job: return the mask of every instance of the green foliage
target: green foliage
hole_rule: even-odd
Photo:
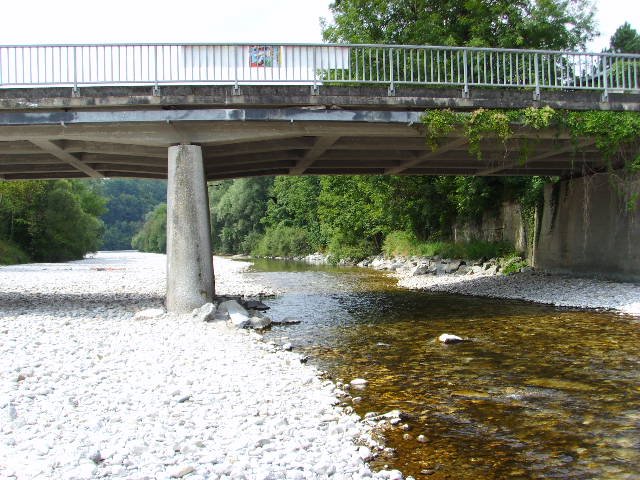
[[[393,231],[388,234],[383,242],[382,251],[387,257],[400,256],[408,256],[417,255],[419,250],[419,243],[417,238],[413,232],[403,231]]]
[[[464,2],[452,0],[338,0],[330,5],[333,18],[333,24],[323,23],[323,37],[332,42],[401,44],[416,45],[442,45],[517,48],[570,49],[583,47],[594,35],[593,5],[587,0],[476,0]]]
[[[501,265],[501,270],[504,275],[509,275],[520,272],[521,269],[528,266],[527,262],[518,255],[512,255],[502,259],[500,263]]]
[[[506,143],[513,135],[512,125],[516,124],[525,126],[538,130],[549,128],[556,124],[560,125],[561,119],[560,114],[550,107],[546,106],[542,108],[529,107],[524,109],[506,110],[489,110],[481,108],[470,113],[460,112],[455,112],[449,109],[425,111],[421,117],[421,121],[425,127],[425,136],[427,144],[435,151],[438,147],[441,139],[461,126],[469,145],[469,153],[481,160],[481,142],[487,138],[497,138],[506,147]],[[523,150],[522,155],[526,159],[529,153]]]
[[[105,226],[102,248],[106,250],[117,250],[131,248],[132,237],[142,228],[146,215],[161,203],[166,202],[166,182],[158,180],[116,179],[104,179],[93,182],[94,189],[107,199],[106,206],[107,210],[102,216]]]
[[[567,127],[575,138],[580,137],[595,138],[596,146],[608,159],[620,154],[623,147],[637,145],[640,138],[640,113],[636,112],[592,111],[586,112],[566,112],[565,117]],[[631,162],[636,158],[637,150]]]
[[[288,176],[275,178],[267,208],[267,213],[263,221],[268,230],[280,226],[297,227],[305,230],[310,249],[316,251],[322,249],[326,243],[320,228],[320,219],[318,213],[318,209],[321,187],[320,178],[315,176]]]
[[[378,252],[380,247],[371,239],[364,239],[342,238],[342,232],[338,232],[331,237],[328,245],[329,257],[329,261],[334,264],[338,263],[341,260],[347,260],[357,262]]]
[[[548,106],[543,107],[543,108],[529,107],[522,110],[518,110],[514,111],[516,121],[520,120],[524,126],[528,126],[536,130],[539,130],[549,128],[557,118],[557,112],[552,108]]]
[[[7,240],[0,239],[0,265],[10,265],[24,263],[28,263],[30,260],[29,256],[17,245],[11,241]]]
[[[264,231],[262,220],[266,215],[268,202],[274,179],[270,177],[257,177],[225,181],[212,185],[209,191],[209,200],[211,213],[212,243],[213,250],[217,253],[228,254],[238,252],[250,246],[247,240],[255,240],[256,234],[261,235]]]
[[[320,222],[321,234],[328,239],[329,252],[337,255],[337,250],[344,251],[345,245],[357,246],[357,251],[369,251],[380,248],[385,234],[394,228],[394,223],[400,220],[393,214],[395,200],[392,195],[393,191],[389,177],[377,176],[326,176],[321,179],[321,189],[318,200],[318,213]],[[354,253],[348,255],[353,258],[361,254]]]
[[[481,108],[472,112],[465,122],[465,133],[469,143],[469,152],[480,160],[482,155],[481,146],[481,142],[486,136],[497,137],[506,148],[506,142],[512,134],[509,117],[505,113],[495,110],[486,110]]]
[[[88,183],[83,181],[58,180],[54,181],[34,181],[4,182],[0,183],[0,239],[11,242],[22,250],[35,261],[63,261],[82,258],[86,253],[97,250],[100,246],[100,240],[103,230],[103,222],[97,217],[104,213],[104,199],[95,193]]]
[[[304,228],[279,225],[275,227],[268,228],[255,247],[251,251],[252,255],[263,256],[274,256],[289,257],[309,254],[312,250],[309,243],[307,232]]]
[[[166,253],[166,241],[167,207],[166,203],[158,204],[155,209],[147,214],[145,222],[139,232],[135,234],[131,242],[131,246],[135,249],[145,252],[162,253]]]
[[[612,52],[625,53],[631,53],[640,54],[640,35],[628,22],[624,22],[615,32],[610,39],[610,49]]]
[[[385,239],[382,250],[385,255],[389,257],[396,256],[439,256],[443,258],[475,259],[486,258],[496,258],[514,254],[512,246],[505,242],[489,242],[477,240],[469,242],[457,242],[459,243],[440,241],[419,241],[412,232],[402,231],[396,231],[390,233]]]
[[[428,110],[423,114],[421,115],[420,119],[426,129],[426,143],[435,151],[439,146],[442,138],[445,137],[455,129],[456,125],[460,122],[460,118],[451,109],[444,109],[440,110]]]

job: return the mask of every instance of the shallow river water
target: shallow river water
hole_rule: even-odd
[[[366,378],[370,384],[363,390],[351,393],[363,400],[353,406],[359,414],[399,409],[409,414],[409,432],[395,427],[387,433],[387,445],[397,450],[397,456],[376,461],[373,466],[396,468],[418,479],[591,478],[640,479],[640,320],[611,313],[561,309],[523,302],[397,290],[393,280],[374,270],[340,269],[279,262],[257,261],[251,274],[258,282],[288,291],[284,295],[268,301],[273,319],[291,316],[301,319],[300,325],[273,327],[266,338],[291,342],[296,350],[309,354],[311,361],[336,379]],[[472,342],[445,346],[434,340],[443,332],[471,338]],[[417,442],[418,435],[426,436],[426,443]]]

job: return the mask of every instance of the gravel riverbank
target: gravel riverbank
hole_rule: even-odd
[[[475,296],[523,300],[563,307],[611,310],[640,317],[640,283],[620,282],[550,274],[529,268],[522,272],[510,275],[503,275],[499,266],[495,259],[484,262],[473,262],[467,265],[461,260],[450,260],[431,257],[397,257],[389,258],[379,255],[364,260],[358,264],[359,267],[370,268],[390,272],[398,281],[398,285],[403,288]],[[312,264],[328,264],[328,257],[319,253],[315,253],[299,260]]]
[[[300,355],[261,341],[258,333],[197,321],[189,315],[134,318],[136,311],[162,307],[165,285],[165,256],[130,252],[102,252],[86,260],[61,264],[35,264],[0,268],[0,479],[80,479],[99,478],[154,479],[317,479],[402,478],[397,470],[372,473],[363,459],[370,455],[369,449],[355,444],[369,441],[370,428],[355,415],[336,407],[339,392],[331,382],[320,380],[317,370],[300,362]],[[247,296],[272,293],[267,287],[246,283],[240,272],[247,265],[215,258],[217,293]]]
[[[518,299],[564,307],[612,310],[631,315],[640,315],[640,283],[626,283],[543,274],[535,271],[510,275],[430,275],[413,276],[410,272],[402,270],[394,273],[398,280],[398,285],[405,288],[444,292],[455,294],[470,295],[510,299]]]

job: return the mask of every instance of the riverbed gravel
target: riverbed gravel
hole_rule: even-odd
[[[322,379],[314,367],[302,364],[300,355],[262,341],[258,334],[247,330],[232,330],[220,323],[204,323],[189,315],[133,316],[142,309],[162,308],[165,288],[165,256],[132,252],[104,252],[82,261],[59,264],[35,264],[0,268],[0,479],[82,479],[99,478],[128,479],[323,479],[398,478],[399,471],[371,472],[357,443],[370,442],[368,427],[357,416],[338,407],[336,385]],[[217,290],[219,294],[253,296],[274,293],[267,287],[248,283],[240,272],[248,265],[217,258],[215,262]]]
[[[458,294],[510,299],[518,299],[564,307],[611,310],[630,315],[640,315],[640,283],[628,283],[546,274],[534,271],[509,275],[428,275],[412,276],[408,271],[394,273],[400,287]]]

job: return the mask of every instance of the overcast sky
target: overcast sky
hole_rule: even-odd
[[[320,17],[331,18],[328,8],[330,0],[181,0],[169,2],[142,0],[111,0],[104,2],[85,0],[4,0],[0,9],[0,44],[84,43],[189,42],[217,43],[224,42],[273,43],[321,42]],[[590,50],[599,51],[608,45],[609,38],[618,26],[627,20],[640,32],[640,0],[595,0],[598,7],[597,18],[602,35],[590,45]]]

